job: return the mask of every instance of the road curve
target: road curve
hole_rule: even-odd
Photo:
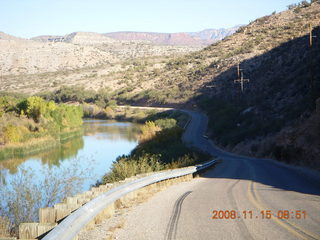
[[[223,160],[217,166],[207,172],[200,178],[173,186],[157,194],[147,202],[138,206],[126,216],[126,223],[123,228],[116,232],[116,239],[249,239],[320,239],[320,177],[318,173],[303,168],[295,167],[267,159],[257,159],[238,155],[226,152],[214,146],[212,142],[203,137],[208,121],[204,114],[190,111],[185,111],[193,117],[183,137],[184,141],[190,145],[201,149]]]

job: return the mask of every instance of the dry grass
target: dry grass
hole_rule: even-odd
[[[109,228],[108,230],[108,234],[111,234],[107,236],[108,237],[104,239],[106,240],[111,240],[115,239],[114,236],[114,235],[116,232],[118,230],[124,227],[125,223],[125,220],[123,219],[115,225]]]
[[[9,233],[10,226],[10,222],[6,219],[0,216],[0,238],[4,238],[8,237],[9,239],[10,235],[10,231]]]

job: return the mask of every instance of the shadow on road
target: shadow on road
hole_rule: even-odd
[[[253,159],[251,158],[231,156],[227,154],[220,155],[221,162],[218,163],[212,168],[202,175],[203,177],[208,178],[238,179],[239,180],[249,180],[273,187],[274,191],[280,190],[291,191],[320,196],[320,176],[314,172],[303,168],[292,166],[266,159]]]

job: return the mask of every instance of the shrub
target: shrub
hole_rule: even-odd
[[[312,4],[305,0],[303,2],[302,0],[299,4],[299,7],[304,8],[308,7]]]
[[[18,129],[18,127],[11,124],[10,124],[5,127],[4,127],[3,131],[4,141],[5,144],[10,143],[16,143],[20,142],[21,138],[22,138]]]
[[[173,168],[184,167],[198,163],[202,160],[207,160],[209,156],[200,152],[195,151],[187,147],[182,143],[181,138],[183,131],[180,127],[170,128],[164,129],[154,135],[154,137],[138,145],[129,155],[120,157],[112,164],[111,171],[104,176],[102,182],[115,182],[137,174]]]
[[[103,177],[103,182],[105,183],[118,181],[141,173],[145,173],[155,171],[159,171],[163,169],[164,169],[164,165],[160,163],[160,159],[158,155],[146,154],[145,155],[135,158],[131,158],[127,156],[123,156],[119,158],[112,164],[111,171]]]
[[[166,118],[164,119],[159,119],[155,121],[155,125],[160,127],[161,129],[172,128],[177,126],[177,121],[175,119],[171,118]]]
[[[153,138],[156,134],[158,132],[162,129],[154,123],[156,122],[148,121],[141,127],[141,133],[139,137],[139,142],[145,142]]]
[[[109,118],[113,119],[115,117],[115,113],[113,109],[112,108],[108,106],[108,107],[105,108],[105,113],[107,118]]]
[[[81,126],[82,125],[82,121],[83,113],[82,108],[79,106],[73,106],[62,104],[52,112],[51,115],[56,123],[60,126],[61,129],[71,128],[76,128]]]
[[[297,7],[297,4],[291,4],[287,6],[288,10],[289,10],[293,9]]]
[[[18,107],[20,114],[25,114],[30,118],[34,119],[35,122],[39,122],[39,121],[42,115],[43,116],[48,117],[52,112],[56,110],[57,107],[53,101],[48,102],[46,101],[40,97],[36,96],[32,96],[24,100],[18,104]]]
[[[116,107],[117,105],[117,104],[116,100],[109,100],[106,105],[109,107]]]

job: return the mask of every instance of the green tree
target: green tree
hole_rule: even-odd
[[[37,96],[33,96],[26,99],[19,103],[18,108],[20,112],[20,114],[22,113],[26,114],[29,118],[32,118],[35,122],[39,122],[41,117],[42,116],[49,117],[52,112],[56,110],[57,106],[56,105],[53,101],[48,102],[43,99]]]

